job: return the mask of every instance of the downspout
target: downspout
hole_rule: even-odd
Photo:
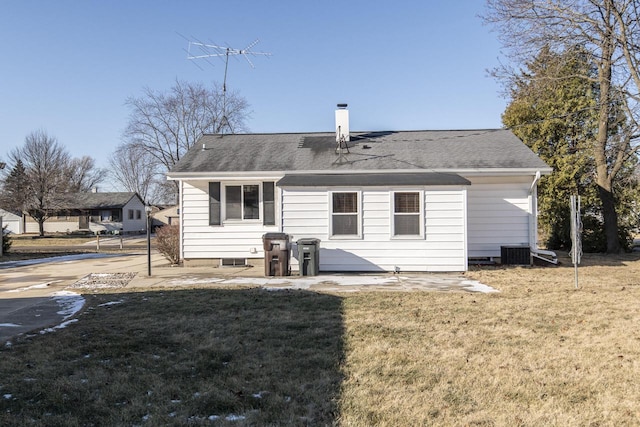
[[[529,194],[531,198],[531,205],[530,236],[530,250],[533,257],[555,265],[558,263],[557,255],[554,251],[543,250],[538,248],[537,233],[537,218],[538,214],[537,193],[537,184],[541,177],[541,172],[537,171],[529,191]]]

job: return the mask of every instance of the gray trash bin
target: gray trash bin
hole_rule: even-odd
[[[300,276],[315,276],[319,274],[319,263],[320,241],[319,239],[311,238],[299,239],[297,242],[299,263]]]

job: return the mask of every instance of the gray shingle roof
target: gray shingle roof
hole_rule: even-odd
[[[124,207],[133,197],[137,197],[136,192],[116,192],[94,193],[87,192],[89,193],[72,193],[67,195],[62,203],[60,208],[67,209],[80,209],[84,210],[97,209],[115,209]]]
[[[204,135],[170,172],[169,176],[178,177],[182,174],[213,173],[218,172],[319,171],[331,173],[372,171],[415,170],[456,171],[474,169],[520,169],[550,171],[548,166],[510,131],[502,129],[480,130],[353,132],[348,146],[349,152],[344,151],[342,156],[336,154],[335,133],[246,134],[224,135]]]

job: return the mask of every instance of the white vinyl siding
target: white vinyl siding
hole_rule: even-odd
[[[389,189],[364,188],[360,191],[362,219],[361,236],[350,239],[330,239],[331,208],[328,188],[295,188],[283,189],[282,203],[283,231],[294,236],[294,241],[303,238],[317,238],[321,240],[320,271],[393,271],[397,266],[402,271],[466,271],[465,220],[465,189],[456,187],[428,187],[420,190],[424,215],[421,219],[421,226],[425,231],[423,238],[413,239],[392,239],[393,210],[392,193]],[[293,269],[297,269],[297,259],[292,260]]]
[[[239,220],[223,221],[223,225],[210,225],[210,214],[209,181],[186,181],[182,183],[181,203],[182,237],[183,259],[238,258],[264,258],[262,237],[265,233],[279,231],[276,225],[266,226],[260,220]],[[244,185],[218,180],[221,184],[221,191],[224,195],[224,186]],[[261,186],[260,181],[251,184]]]
[[[500,257],[500,247],[504,245],[530,245],[530,221],[532,221],[530,193],[531,180],[523,180],[519,183],[507,182],[485,182],[478,180],[472,183],[468,192],[468,236],[469,258]]]

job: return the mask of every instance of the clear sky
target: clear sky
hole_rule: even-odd
[[[471,129],[501,127],[500,116],[507,104],[500,94],[500,87],[486,72],[497,65],[500,49],[496,34],[477,17],[484,9],[484,0],[348,1],[257,1],[183,1],[155,0],[69,1],[0,0],[0,159],[6,160],[9,150],[22,144],[26,135],[41,128],[54,137],[74,156],[92,155],[102,167],[120,141],[129,113],[124,101],[131,96],[140,96],[144,87],[165,91],[178,79],[209,84],[223,81],[224,61],[194,63],[186,59],[187,38],[240,49],[260,38],[253,50],[273,53],[271,57],[253,57],[254,70],[240,57],[230,59],[227,86],[247,99],[252,113],[248,125],[251,132],[305,132],[334,130],[334,111],[337,103],[349,103],[351,130]]]

